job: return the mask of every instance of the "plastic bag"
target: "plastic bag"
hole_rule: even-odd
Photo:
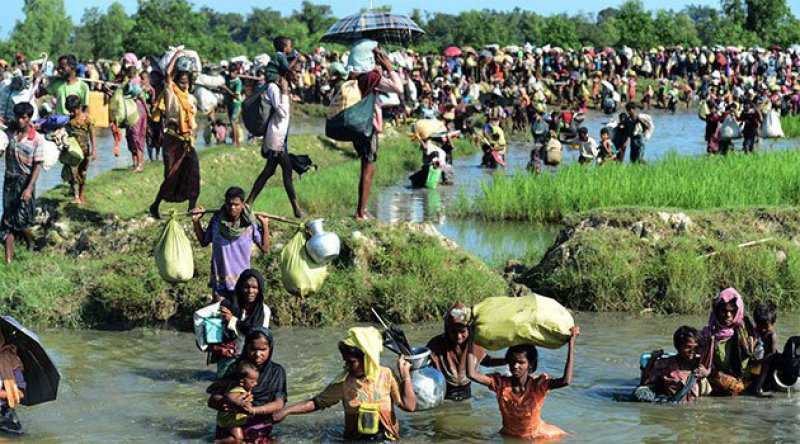
[[[173,283],[181,283],[188,282],[193,277],[194,271],[193,253],[190,242],[178,220],[178,214],[173,212],[170,216],[163,231],[156,244],[154,254],[157,267],[161,276],[166,282]]]
[[[0,157],[4,156],[6,151],[9,144],[9,140],[7,135],[5,131],[0,129]]]
[[[428,167],[428,172],[425,184],[425,187],[429,189],[435,190],[438,186],[441,180],[442,174],[442,169],[432,165]]]
[[[762,130],[762,138],[780,138],[784,137],[784,133],[781,126],[780,117],[779,113],[775,110],[770,110],[767,114],[764,120]]]
[[[323,264],[317,264],[308,255],[305,249],[306,241],[305,234],[300,230],[284,248],[280,255],[280,267],[283,285],[288,292],[297,296],[305,296],[318,292],[327,276],[327,267]]]
[[[473,308],[473,313],[476,317],[475,343],[489,350],[498,350],[520,344],[533,344],[547,348],[555,349],[565,344],[571,337],[570,329],[574,326],[574,319],[567,309],[553,299],[538,295],[521,297],[494,297],[486,299]]]
[[[247,131],[254,136],[264,136],[267,130],[268,124],[272,114],[272,107],[267,94],[268,84],[265,84],[246,97],[242,104],[242,120]]]
[[[199,74],[195,81],[195,85],[202,86],[208,88],[219,88],[225,85],[225,78],[221,75]]]
[[[61,153],[56,143],[46,139],[41,143],[43,159],[43,163],[42,168],[46,171],[51,170],[55,165],[59,163],[59,157]]]
[[[111,97],[109,105],[109,110],[113,121],[121,128],[128,128],[133,126],[139,121],[139,115],[138,108],[134,100],[130,98],[126,98],[123,94],[122,88],[118,88]]]
[[[202,114],[208,114],[216,108],[219,104],[216,95],[209,90],[204,87],[199,86],[195,88],[194,95],[197,100],[197,107],[198,111]]]
[[[193,313],[193,325],[197,347],[202,351],[206,351],[208,344],[206,341],[205,328],[205,319],[217,317],[220,311],[221,303],[218,302],[202,308]]]
[[[78,141],[73,137],[68,137],[66,140],[66,149],[60,152],[59,161],[66,166],[74,167],[80,164],[84,159],[84,155],[83,150]]]
[[[723,123],[720,128],[720,139],[725,140],[730,140],[740,138],[742,135],[741,129],[732,117],[728,116]]]

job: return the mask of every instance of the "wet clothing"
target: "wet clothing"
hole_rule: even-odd
[[[504,436],[525,439],[553,439],[565,436],[567,433],[555,426],[548,424],[541,420],[541,411],[546,395],[549,390],[549,377],[545,373],[535,378],[529,376],[525,390],[521,395],[514,395],[511,378],[495,373],[491,375],[493,383],[488,387],[491,391],[495,392],[502,418],[503,424],[500,434]]]
[[[245,425],[249,416],[248,414],[244,413],[228,411],[223,411],[217,413],[217,424],[218,426],[229,430],[235,427],[241,427]],[[229,390],[226,394],[247,394],[246,390],[243,388],[238,386]]]
[[[379,434],[384,434],[386,439],[395,440],[399,438],[399,424],[394,411],[394,404],[399,403],[401,398],[398,384],[391,370],[385,367],[380,367],[377,376],[374,381],[365,377],[357,379],[348,375],[343,381],[332,383],[313,399],[316,409],[328,408],[342,401],[346,418],[343,439],[359,439],[370,438],[361,435],[358,430],[359,406],[363,403],[378,404],[380,408],[379,412],[380,424]]]
[[[267,329],[262,327],[257,329],[262,334],[267,337],[270,349],[270,355],[265,363],[258,367],[259,377],[256,387],[252,391],[253,400],[252,405],[257,408],[278,400],[287,401],[287,388],[286,373],[282,366],[272,361],[272,354],[274,350],[274,339],[272,333]],[[258,438],[268,439],[272,429],[273,420],[271,415],[257,415],[249,418],[244,426],[244,432],[249,441],[254,441]],[[224,378],[214,383],[208,387],[207,392],[212,395],[223,395],[239,384],[235,363],[228,370]],[[216,437],[221,438],[227,436],[229,432],[217,426]],[[245,354],[239,359],[247,359]]]
[[[652,385],[656,394],[660,396],[664,396],[669,399],[678,394],[683,389],[693,372],[693,370],[689,370],[681,369],[676,356],[669,357],[658,359],[649,373],[648,378]],[[696,380],[692,378],[692,388],[686,397],[680,401],[691,401],[700,395],[699,385]]]
[[[720,292],[714,300],[707,327],[702,330],[701,337],[706,341],[714,340],[713,360],[709,381],[715,395],[739,395],[748,387],[750,376],[748,366],[750,359],[753,355],[755,343],[747,327],[749,321],[745,317],[743,300],[737,291],[731,287]],[[716,313],[717,307],[730,302],[735,303],[737,309],[731,326],[724,326],[717,320]]]
[[[29,184],[34,165],[43,161],[42,144],[45,139],[31,126],[27,134],[22,135],[21,139],[12,131],[8,131],[9,144],[6,151],[6,166],[3,190],[3,213],[0,229],[4,234],[8,232],[20,232],[34,225],[35,188],[32,189],[32,197],[26,201],[22,201],[22,195]]]
[[[467,354],[466,350],[453,344],[444,333],[430,340],[426,346],[430,349],[433,357],[432,363],[444,375],[446,383],[446,389],[445,398],[450,400],[459,401],[471,398],[471,380],[466,376]],[[475,345],[473,351],[476,361],[480,363],[486,355],[486,350],[479,346]]]

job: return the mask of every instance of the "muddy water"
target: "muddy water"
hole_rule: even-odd
[[[41,337],[56,358],[63,380],[58,401],[20,410],[21,419],[29,433],[26,438],[35,442],[168,442],[207,441],[212,439],[215,415],[206,407],[204,390],[212,376],[211,367],[205,367],[205,356],[196,350],[191,334],[137,330],[123,333],[58,331],[42,332]],[[703,399],[691,406],[656,406],[623,401],[638,379],[638,352],[654,348],[671,349],[671,333],[682,324],[702,326],[701,317],[644,318],[621,315],[577,314],[576,319],[582,331],[576,351],[575,380],[573,386],[550,393],[544,405],[543,418],[574,435],[564,442],[714,442],[724,435],[727,442],[767,442],[796,440],[800,398],[781,395],[770,401],[744,397],[736,399]],[[402,433],[407,442],[503,442],[497,435],[501,423],[495,400],[488,389],[474,388],[475,399],[461,403],[447,402],[435,412],[399,413]],[[290,402],[298,402],[319,391],[342,367],[335,346],[344,329],[277,328],[275,360],[287,370]],[[326,411],[290,418],[276,428],[282,443],[339,441],[343,423],[340,405]],[[557,376],[562,374],[566,350],[540,350],[539,370]],[[405,326],[411,342],[422,343],[439,332],[439,324]],[[782,338],[797,333],[800,316],[783,316],[778,327]],[[384,356],[385,365],[391,364],[392,356]]]
[[[530,159],[531,143],[510,143],[506,161],[508,167],[504,170],[491,170],[480,167],[482,153],[455,160],[456,184],[451,186],[440,186],[438,190],[412,189],[407,179],[385,189],[372,202],[373,212],[379,219],[392,222],[401,221],[426,221],[435,223],[440,231],[466,249],[496,266],[509,258],[519,258],[528,255],[529,259],[539,256],[551,245],[557,231],[555,227],[516,223],[501,223],[473,220],[453,220],[446,217],[448,206],[452,206],[461,199],[468,199],[481,191],[481,185],[490,181],[493,176],[500,174],[527,174],[525,169]],[[652,110],[656,128],[654,136],[646,145],[645,157],[647,161],[657,160],[671,151],[688,156],[696,156],[705,154],[704,130],[706,125],[692,111],[673,113]],[[602,113],[590,112],[584,124],[598,141],[600,129],[612,118]],[[775,140],[763,140],[757,149],[762,150],[790,149],[797,146],[798,140],[779,139]],[[577,161],[577,151],[564,149],[564,164]],[[735,146],[740,150],[742,141],[736,141]]]

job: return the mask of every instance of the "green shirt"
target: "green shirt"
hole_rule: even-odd
[[[88,106],[88,100],[89,88],[87,84],[80,80],[72,84],[68,83],[67,81],[58,79],[51,81],[47,88],[47,92],[56,98],[56,103],[54,111],[55,114],[69,115],[69,113],[66,109],[65,105],[67,96],[74,95],[79,97],[83,106]]]
[[[235,95],[235,97],[226,96],[226,103],[230,106],[238,105],[242,102],[241,97],[243,90],[243,83],[240,77],[232,78],[227,80],[227,86]]]

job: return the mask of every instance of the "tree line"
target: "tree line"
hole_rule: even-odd
[[[32,56],[44,51],[50,54],[74,53],[82,59],[115,59],[128,50],[137,54],[159,54],[171,45],[183,44],[196,50],[209,60],[220,60],[240,55],[253,55],[272,51],[271,38],[277,35],[291,35],[296,49],[307,53],[319,45],[320,36],[337,20],[329,6],[304,1],[299,9],[286,16],[271,8],[254,8],[247,14],[220,12],[208,7],[197,8],[188,0],[139,0],[135,14],[127,14],[122,4],[114,2],[104,10],[94,7],[86,9],[77,24],[67,15],[63,0],[25,0],[22,8],[26,18],[17,21],[8,39],[0,41],[0,57],[9,58],[18,51]],[[647,10],[640,0],[626,0],[617,7],[606,8],[595,14],[581,12],[546,16],[518,8],[510,11],[472,10],[454,14],[425,12],[415,9],[409,14],[427,33],[414,47],[422,51],[439,51],[448,46],[480,46],[490,43],[505,45],[530,43],[536,45],[550,44],[569,48],[630,46],[636,48],[683,45],[688,46],[740,45],[745,47],[800,44],[800,20],[793,15],[785,0],[721,0],[719,8],[691,5],[679,10],[667,9]]]

